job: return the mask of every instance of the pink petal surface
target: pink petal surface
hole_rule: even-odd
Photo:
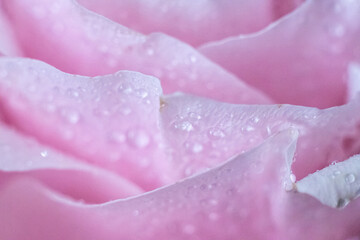
[[[91,10],[109,18],[125,26],[145,34],[156,32],[162,32],[177,38],[194,46],[197,46],[210,41],[219,40],[230,36],[258,31],[272,22],[275,17],[273,11],[273,1],[267,0],[247,0],[243,1],[219,0],[184,1],[178,0],[173,1],[161,0],[150,1],[142,0],[107,0],[103,1],[95,0],[78,0],[79,3]],[[294,1],[289,1],[291,5]]]
[[[211,97],[222,101],[238,103],[267,103],[271,101],[261,93],[245,84],[235,77],[204,57],[191,47],[177,40],[160,33],[153,34],[146,36],[115,23],[97,14],[91,12],[81,7],[72,0],[56,0],[52,1],[42,0],[14,0],[8,1],[4,0],[4,6],[14,28],[21,46],[26,56],[43,60],[56,67],[66,72],[90,76],[113,73],[121,69],[137,71],[158,77],[161,81],[165,93],[177,91],[182,91],[202,96]]]
[[[20,239],[24,236],[34,239],[101,239],[137,239],[237,239],[241,238],[252,239],[273,239],[277,234],[271,219],[271,211],[268,207],[273,196],[266,188],[258,189],[254,186],[264,184],[269,187],[281,186],[281,174],[287,161],[291,160],[295,145],[296,131],[286,131],[270,140],[257,149],[234,159],[219,167],[205,173],[178,183],[135,198],[116,201],[108,204],[91,207],[76,205],[61,201],[52,194],[44,189],[29,182],[19,182],[2,191],[0,198],[0,211],[4,213],[0,215],[0,235],[5,239]],[[260,172],[252,165],[255,160],[264,167],[264,171]],[[260,213],[262,218],[256,218]]]
[[[358,41],[360,34],[359,30],[360,2],[348,0],[309,0],[294,12],[265,30],[254,35],[235,37],[228,40],[207,45],[200,48],[202,53],[249,83],[265,92],[279,103],[288,103],[300,105],[314,106],[322,108],[343,104],[346,99],[346,82],[345,77],[349,61],[359,56]]]
[[[36,60],[2,57],[0,61],[0,111],[4,116],[5,121],[25,133],[34,136],[41,141],[62,151],[77,157],[85,161],[113,171],[137,183],[148,190],[163,185],[169,181],[171,172],[162,149],[163,142],[159,127],[159,113],[161,88],[159,82],[156,78],[133,72],[124,71],[111,75],[93,78],[77,76],[63,73],[46,64]]]
[[[14,36],[14,33],[7,19],[4,15],[3,10],[1,6],[1,1],[0,4],[0,56],[4,54],[10,56],[20,56],[21,52]]]
[[[358,98],[346,105],[323,110],[307,107],[287,105],[237,105],[222,103],[211,100],[183,94],[174,94],[163,98],[164,106],[161,110],[162,126],[164,130],[164,135],[172,151],[172,162],[177,168],[177,173],[182,177],[196,173],[201,169],[214,167],[225,159],[253,148],[262,142],[270,135],[286,128],[294,127],[300,130],[300,136],[296,153],[296,160],[293,167],[295,174],[301,178],[336,161],[342,161],[356,153],[360,153],[360,99]]]
[[[357,62],[351,62],[348,67],[348,72],[347,76],[348,80],[348,90],[347,94],[348,96],[348,100],[350,100],[356,98],[360,92],[360,64]]]
[[[131,239],[225,239],[232,240],[245,239],[278,240],[293,239],[341,240],[359,235],[359,201],[355,200],[341,211],[324,206],[310,195],[284,191],[283,183],[289,181],[290,167],[295,148],[297,135],[295,130],[287,130],[269,139],[257,148],[235,158],[216,168],[173,185],[133,198],[111,202],[107,204],[89,206],[69,201],[34,182],[26,180],[19,181],[2,188],[0,196],[0,209],[2,213],[0,219],[2,239],[24,239],[24,237],[34,239]],[[259,163],[256,167],[253,162]]]
[[[48,147],[40,144],[33,139],[25,137],[1,124],[0,127],[0,153],[1,157],[0,162],[0,185],[4,186],[14,179],[21,177],[30,177],[39,180],[45,185],[62,193],[73,199],[84,201],[90,203],[99,203],[130,196],[138,194],[142,192],[137,186],[108,171],[85,164],[67,156],[63,155]]]

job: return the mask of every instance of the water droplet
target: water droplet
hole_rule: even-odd
[[[266,129],[269,136],[270,135],[271,135],[272,132],[270,127],[268,125]]]
[[[190,112],[188,115],[190,119],[196,120],[200,120],[202,118],[201,115],[194,112]]]
[[[110,135],[110,141],[117,143],[120,143],[125,142],[126,138],[126,137],[123,133],[116,131],[114,133],[113,131]]]
[[[195,233],[196,228],[192,225],[190,224],[186,224],[183,228],[183,232],[186,234],[190,235]]]
[[[136,90],[136,95],[141,98],[146,98],[148,96],[148,92],[144,89],[140,89]]]
[[[340,175],[342,173],[338,170],[337,170],[332,173],[335,175]]]
[[[138,129],[134,130],[132,130],[128,132],[127,136],[129,141],[131,145],[136,147],[139,148],[144,148],[149,145],[150,141],[150,139],[148,135],[143,131]]]
[[[344,36],[345,35],[345,31],[346,31],[344,26],[343,25],[339,23],[335,23],[335,24],[330,25],[328,28],[329,33],[334,37],[339,37],[339,38]]]
[[[185,121],[178,121],[174,123],[174,128],[177,129],[189,132],[194,130],[194,128],[192,124],[188,121],[184,120]]]
[[[346,183],[350,184],[355,182],[356,178],[354,174],[347,174],[345,177],[345,179]]]
[[[40,154],[41,156],[45,158],[46,157],[48,156],[48,151],[44,150],[45,151],[41,151]]]
[[[192,55],[191,57],[190,55],[190,60],[193,64],[194,63],[198,60],[197,59],[196,57]]]
[[[54,104],[50,103],[44,103],[42,106],[45,111],[49,113],[54,113],[56,110],[56,106]]]
[[[225,137],[225,134],[221,129],[217,128],[211,128],[208,133],[209,133],[209,136],[214,139],[217,139]]]
[[[146,51],[146,53],[150,56],[154,55],[154,50],[152,48],[148,48]]]
[[[254,131],[255,129],[255,128],[251,126],[247,126],[246,129],[246,131],[251,132],[249,131]]]
[[[203,147],[200,143],[186,142],[185,144],[185,148],[189,150],[189,151],[194,153],[198,153],[202,152],[203,148]]]
[[[126,108],[122,108],[120,111],[123,115],[127,116],[128,115],[132,112],[131,108],[125,107]]]
[[[133,212],[133,216],[138,216],[140,213],[140,211],[138,210],[134,210]]]
[[[66,94],[71,97],[78,98],[80,94],[79,93],[78,91],[70,88],[70,89],[67,90]]]
[[[130,94],[134,91],[133,90],[131,85],[126,83],[121,83],[123,84],[120,84],[117,88],[118,91],[126,94]]]
[[[61,110],[61,114],[62,116],[68,123],[73,124],[77,124],[79,122],[80,118],[80,114],[75,110],[67,108],[65,108]]]

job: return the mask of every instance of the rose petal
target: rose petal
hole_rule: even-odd
[[[309,0],[294,12],[264,31],[254,35],[237,37],[224,41],[204,46],[199,50],[208,57],[251,84],[267,93],[279,103],[314,106],[323,108],[344,103],[346,99],[346,85],[343,77],[346,73],[348,63],[357,53],[359,57],[358,40],[360,36],[360,2],[348,0]]]
[[[162,32],[182,40],[194,46],[200,45],[209,41],[220,40],[230,36],[258,31],[269,24],[274,20],[272,9],[272,1],[254,0],[241,1],[211,0],[204,0],[195,2],[178,0],[174,1],[160,0],[156,1],[126,0],[109,0],[105,1],[89,0],[78,0],[78,2],[91,10],[109,18],[125,26],[145,34],[156,32]]]
[[[116,201],[108,204],[95,206],[91,208],[68,203],[42,188],[28,182],[18,182],[4,190],[0,196],[0,211],[5,214],[0,214],[0,235],[12,240],[16,236],[25,236],[31,239],[54,239],[54,235],[61,239],[188,239],[278,239],[278,230],[271,220],[272,214],[270,205],[277,192],[282,188],[283,177],[288,176],[289,172],[286,168],[292,159],[295,148],[297,133],[293,130],[287,130],[273,137],[256,149],[235,158],[225,164],[200,175],[138,197],[129,199]],[[257,167],[253,166],[254,161],[264,168],[260,173]],[[270,193],[269,189],[276,189]]]
[[[91,163],[118,173],[147,189],[155,188],[169,182],[172,176],[162,148],[163,144],[159,126],[159,113],[161,88],[158,79],[133,72],[123,71],[113,75],[91,78],[65,74],[44,63],[35,60],[16,58],[0,58],[0,72],[4,73],[0,76],[0,110],[3,114],[5,121],[25,133],[34,136],[42,142]]]
[[[331,165],[304,178],[296,183],[296,191],[302,193],[308,194],[316,198],[324,204],[334,208],[342,208],[349,204],[354,199],[358,197],[360,193],[360,182],[359,178],[360,170],[360,155],[356,155],[343,162]]]
[[[13,179],[26,176],[40,180],[48,186],[74,199],[94,203],[104,202],[115,199],[122,198],[141,193],[142,192],[138,187],[133,184],[110,172],[79,162],[48,147],[43,146],[32,139],[21,136],[13,130],[9,129],[1,124],[0,129],[1,134],[0,137],[0,185],[4,185]]]
[[[285,105],[259,106],[233,105],[193,96],[177,94],[163,97],[164,106],[161,110],[162,126],[167,143],[174,150],[172,153],[174,166],[177,166],[177,172],[181,177],[195,173],[202,169],[215,166],[225,159],[255,147],[272,134],[292,126],[300,130],[300,135],[296,157],[293,169],[297,176],[301,178],[336,161],[342,161],[356,153],[360,153],[360,105],[360,99],[356,99],[346,105],[323,110],[308,107]]]
[[[13,56],[21,56],[22,54],[20,50],[14,37],[14,34],[10,26],[8,21],[4,15],[2,7],[0,1],[0,52],[0,56],[4,54],[4,55]]]
[[[95,75],[113,73],[121,69],[137,71],[158,77],[162,82],[165,93],[177,91],[182,91],[202,96],[211,97],[223,101],[241,103],[268,103],[269,99],[259,92],[246,85],[238,79],[204,57],[191,47],[161,33],[145,36],[115,23],[103,17],[84,9],[71,0],[56,0],[52,1],[42,0],[16,0],[4,1],[5,9],[10,18],[26,56],[43,60],[64,71],[84,75]]]

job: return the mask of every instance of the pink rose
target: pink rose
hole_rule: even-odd
[[[84,0],[0,0],[0,142],[0,239],[8,240],[89,239],[145,239],[211,239],[215,240],[264,239],[274,240],[297,239],[360,239],[360,200],[356,199],[360,192],[360,121],[360,48],[358,42],[360,35],[360,0],[260,1],[200,0],[196,1]]]

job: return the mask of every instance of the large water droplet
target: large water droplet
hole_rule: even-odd
[[[346,183],[350,184],[355,182],[356,178],[354,174],[347,174],[345,177],[345,179]]]

